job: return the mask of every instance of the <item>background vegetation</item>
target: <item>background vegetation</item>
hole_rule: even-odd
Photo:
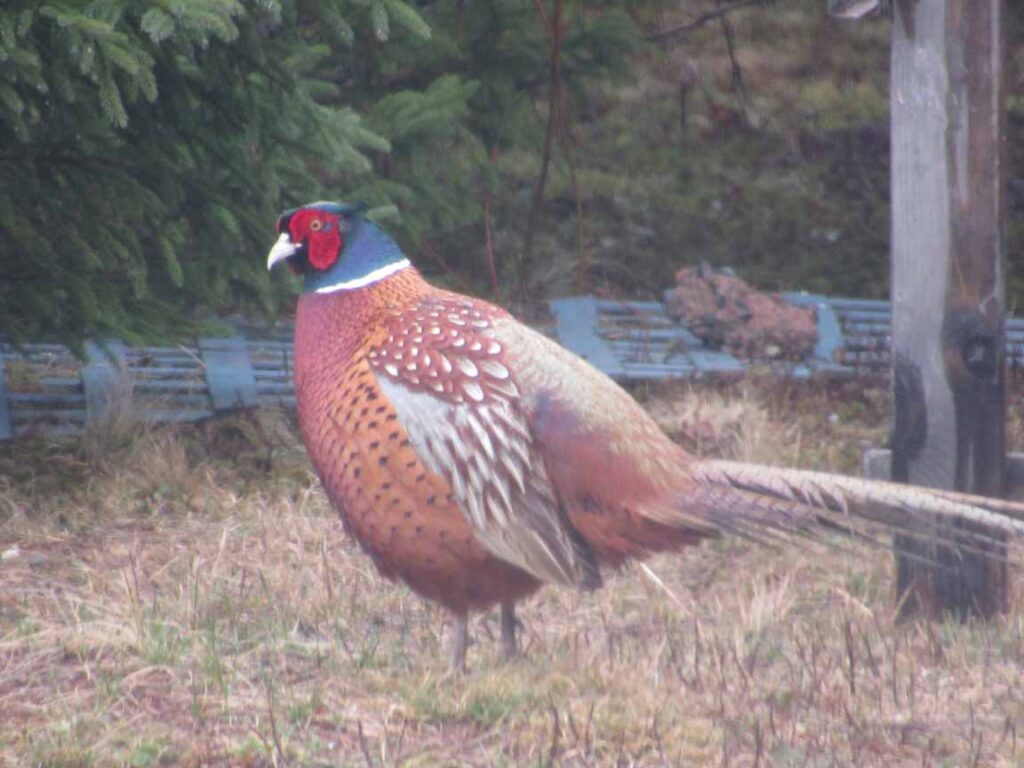
[[[17,0],[0,8],[0,156],[0,328],[18,340],[56,333],[73,339],[115,333],[128,337],[183,332],[212,312],[256,307],[273,312],[275,296],[260,261],[280,209],[324,197],[364,199],[414,247],[424,236],[481,221],[483,192],[500,187],[490,167],[490,154],[527,142],[534,131],[534,98],[546,83],[548,35],[533,4],[519,1],[439,2],[418,7],[401,0],[181,0],[153,5],[125,0]],[[590,3],[561,12],[560,73],[568,88],[623,72],[640,42],[632,17],[612,4]]]
[[[666,287],[675,268],[703,260],[733,266],[758,285],[884,297],[888,254],[888,20],[849,24],[827,18],[822,0],[764,0],[723,15],[720,0],[597,2],[574,0],[177,0],[151,4],[128,0],[12,0],[0,12],[0,330],[14,339],[182,336],[223,312],[274,313],[290,307],[293,284],[265,275],[261,260],[280,209],[319,198],[361,198],[399,235],[410,254],[438,279],[530,309],[549,293],[594,290],[651,297]],[[1011,8],[1011,139],[1020,133],[1021,36]],[[1020,247],[1020,224],[1011,219],[1010,254]],[[1011,268],[1011,303],[1021,293]]]

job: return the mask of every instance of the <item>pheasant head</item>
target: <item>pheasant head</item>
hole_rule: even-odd
[[[372,284],[410,266],[409,262],[392,238],[363,216],[365,205],[330,202],[316,202],[285,212],[277,221],[278,240],[269,253],[267,264],[269,270],[283,261],[295,272],[304,276],[304,292],[328,293],[357,288]]]

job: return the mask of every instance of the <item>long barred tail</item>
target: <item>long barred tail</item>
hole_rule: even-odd
[[[812,535],[815,528],[822,525],[873,540],[879,535],[893,533],[986,549],[987,545],[1005,535],[1012,537],[1024,535],[1024,504],[961,493],[817,472],[724,461],[697,461],[688,468],[700,490],[697,508],[690,504],[690,513],[723,532]],[[965,529],[952,533],[937,523],[951,520],[971,524]]]

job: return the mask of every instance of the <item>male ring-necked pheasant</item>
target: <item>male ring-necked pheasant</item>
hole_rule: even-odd
[[[694,458],[670,440],[624,390],[599,371],[492,304],[432,287],[415,270],[392,239],[351,204],[315,203],[282,214],[277,224],[279,239],[268,255],[268,268],[285,261],[305,277],[296,317],[294,362],[297,403],[303,439],[329,496],[350,531],[386,576],[401,579],[420,595],[443,604],[454,617],[450,664],[460,670],[466,657],[468,612],[501,604],[502,653],[515,653],[515,603],[549,582],[590,590],[601,585],[601,570],[650,553],[680,548],[725,531],[768,537],[812,529],[819,524],[849,529],[854,518],[898,529],[911,529],[922,515],[947,514],[1019,534],[1024,525],[1013,518],[1021,509],[1006,502],[824,474]]]

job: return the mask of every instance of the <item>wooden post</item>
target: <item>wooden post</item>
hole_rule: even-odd
[[[895,0],[892,55],[892,267],[894,412],[892,478],[917,484],[1003,496],[1005,463],[1004,292],[1001,265],[1003,242],[1003,87],[1002,0]],[[1000,560],[915,538],[899,537],[896,544],[937,564],[932,566],[910,557],[896,556],[903,615],[915,613],[989,616],[1007,609],[1006,568]],[[951,524],[940,524],[943,536],[956,531]]]

